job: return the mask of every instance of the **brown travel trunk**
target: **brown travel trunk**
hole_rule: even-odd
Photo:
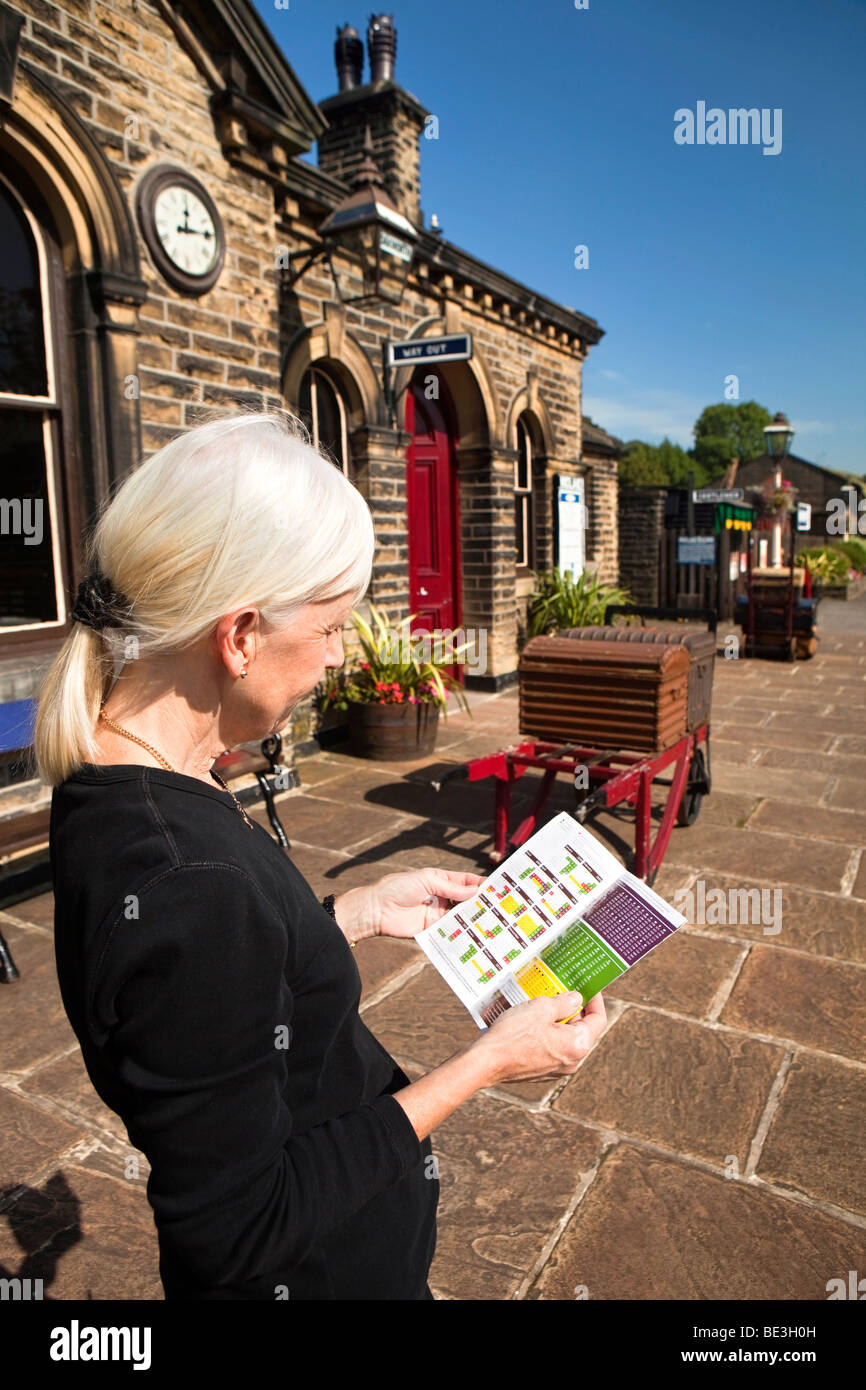
[[[691,665],[688,649],[681,643],[587,639],[559,635],[533,638],[524,646],[519,663],[519,708],[521,733],[543,740],[560,741],[596,748],[654,752],[671,746],[687,733],[689,680]]]
[[[716,646],[715,634],[702,629],[683,629],[666,631],[651,627],[621,626],[596,626],[566,629],[558,635],[585,640],[636,642],[655,642],[683,645],[689,652],[691,663],[688,704],[688,730],[693,731],[710,720]]]

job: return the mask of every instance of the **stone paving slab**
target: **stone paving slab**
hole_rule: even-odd
[[[45,1300],[93,1299],[98,1300],[126,1299],[155,1300],[163,1298],[152,1213],[138,1188],[71,1162],[39,1185],[22,1193],[0,1219],[0,1277],[42,1278]]]
[[[743,1171],[771,1087],[784,1055],[783,1048],[728,1030],[646,1009],[628,1008],[606,1033],[602,1045],[594,1047],[553,1103],[553,1109],[630,1137],[645,1139],[672,1152],[700,1159],[721,1169],[730,1155],[735,1155]]]
[[[677,1161],[620,1144],[610,1151],[527,1296],[559,1300],[589,1297],[591,1301],[614,1300],[825,1300],[829,1280],[866,1265],[866,1232],[737,1180],[709,1174]]]
[[[777,1110],[764,1143],[756,1172],[760,1177],[779,1186],[794,1189],[813,1198],[866,1216],[866,1197],[862,1176],[863,1158],[862,1137],[866,1131],[866,1071],[846,1065],[833,1058],[797,1052],[786,1075]],[[860,1144],[850,1142],[859,1133]]]
[[[761,767],[782,768],[788,771],[811,773],[820,765],[820,771],[826,775],[866,777],[866,757],[815,752],[805,752],[800,750],[779,748],[770,748],[761,753],[759,763]]]
[[[861,810],[866,809],[866,780],[843,775],[838,777],[831,783],[826,798],[827,805],[846,809]]]
[[[853,847],[866,845],[866,812],[849,811],[842,809],[828,809],[810,806],[808,810],[808,824],[810,838],[842,842]],[[795,836],[803,833],[804,807],[767,797],[755,812],[749,823],[751,829],[765,830]]]
[[[22,979],[14,984],[15,1027],[4,1030],[0,1071],[12,1073],[23,1072],[77,1043],[63,1007],[57,980],[53,937],[44,932],[16,925],[9,914],[0,912],[0,927]],[[0,996],[0,1006],[8,1002],[9,989]]]
[[[847,846],[800,837],[770,834],[757,829],[734,829],[701,823],[700,819],[693,827],[673,829],[667,856],[673,861],[698,864],[704,869],[724,871],[736,870],[745,877],[767,876],[778,882],[810,889],[821,889],[831,893],[840,891],[845,873],[851,858],[851,851]]]
[[[792,728],[790,721],[772,727],[762,724],[759,729],[755,729],[750,744],[741,745],[754,750],[756,754],[769,747],[782,747],[808,751],[812,753],[830,750],[837,736],[824,728],[823,721],[821,733],[813,733],[806,724],[799,724]],[[713,751],[721,744],[737,746],[744,731],[741,725],[729,717],[733,711],[729,709],[724,719],[713,719],[711,735]]]
[[[786,948],[866,966],[866,901],[832,894],[815,894],[787,887],[768,887],[768,881],[761,882],[715,872],[702,873],[699,881],[696,872],[682,886],[692,896],[679,907],[704,936],[717,933],[727,939],[771,941],[780,949]],[[673,901],[676,888],[666,896]]]
[[[7,1197],[17,1186],[28,1183],[40,1174],[58,1153],[65,1153],[87,1137],[86,1127],[71,1122],[4,1086],[0,1088],[0,1166],[4,1204]]]
[[[104,1104],[94,1088],[87,1073],[77,1040],[72,1036],[72,1048],[69,1052],[35,1069],[20,1081],[19,1094],[25,1098],[39,1098],[50,1103],[52,1111],[68,1118],[71,1123],[85,1124],[90,1134],[97,1134],[109,1141],[114,1140],[132,1153],[123,1121]],[[140,1162],[147,1164],[142,1154]]]
[[[790,771],[764,765],[758,767],[744,758],[743,765],[737,766],[716,758],[716,747],[712,744],[712,775],[713,795],[718,790],[791,799],[804,804],[817,804],[830,795],[834,786],[834,778],[821,770],[821,764],[817,761],[812,772]]]
[[[605,990],[605,998],[658,1006],[677,1014],[693,1015],[697,1018],[706,1018],[718,992],[743,956],[744,945],[710,940],[684,929],[665,945],[664,951],[653,951]]]
[[[514,1296],[557,1231],[563,1213],[599,1156],[603,1141],[598,1133],[561,1117],[506,1105],[482,1093],[467,1102],[436,1130],[435,1147],[440,1184],[437,1249],[430,1275],[431,1286],[439,1297],[465,1300],[506,1299]],[[539,1155],[544,1154],[543,1181],[539,1171]]]
[[[722,1022],[755,1033],[792,1041],[826,1052],[866,1062],[866,977],[861,966],[839,963],[769,946],[755,944],[749,953],[721,1016]]]

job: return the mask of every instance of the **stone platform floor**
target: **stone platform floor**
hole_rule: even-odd
[[[826,1300],[828,1281],[866,1270],[866,1188],[862,1160],[866,1093],[866,601],[830,605],[816,659],[799,664],[717,657],[711,737],[713,789],[693,827],[676,829],[655,886],[664,897],[692,889],[696,910],[676,936],[605,992],[609,1027],[573,1077],[497,1085],[471,1099],[433,1134],[441,1184],[438,1246],[429,1282],[444,1299]],[[148,1165],[92,1090],[60,1001],[54,972],[51,893],[0,912],[0,923],[21,971],[21,981],[0,988],[0,1276],[41,1276],[52,1299],[161,1299],[157,1245],[145,1188]],[[432,864],[484,873],[491,844],[493,784],[450,783],[437,795],[425,782],[467,758],[517,740],[517,690],[471,696],[473,716],[450,714],[432,757],[413,764],[367,763],[333,749],[298,761],[302,787],[278,799],[296,863],[320,896],[373,881],[389,871]],[[444,1060],[478,1030],[413,942],[373,939],[358,946],[364,1020],[414,1080]],[[609,814],[591,825],[624,860],[634,840],[629,817]],[[765,913],[734,922],[730,890],[766,889]],[[544,816],[573,806],[573,790],[562,776]],[[519,786],[524,807],[536,778],[528,773]]]

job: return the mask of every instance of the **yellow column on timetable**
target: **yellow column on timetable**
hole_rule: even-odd
[[[514,974],[514,978],[529,997],[533,998],[545,995],[550,996],[567,992],[559,980],[537,956]],[[569,1021],[581,1010],[577,1010],[565,1020],[559,1020],[563,1022]]]
[[[515,978],[527,995],[532,998],[542,995],[553,995],[564,992],[562,984],[552,972],[536,957],[514,974]]]

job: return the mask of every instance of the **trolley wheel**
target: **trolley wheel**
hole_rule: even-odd
[[[688,779],[677,812],[676,821],[679,826],[687,827],[692,825],[698,818],[704,793],[696,784],[705,785],[706,769],[702,750],[698,749],[693,756],[690,767]]]

